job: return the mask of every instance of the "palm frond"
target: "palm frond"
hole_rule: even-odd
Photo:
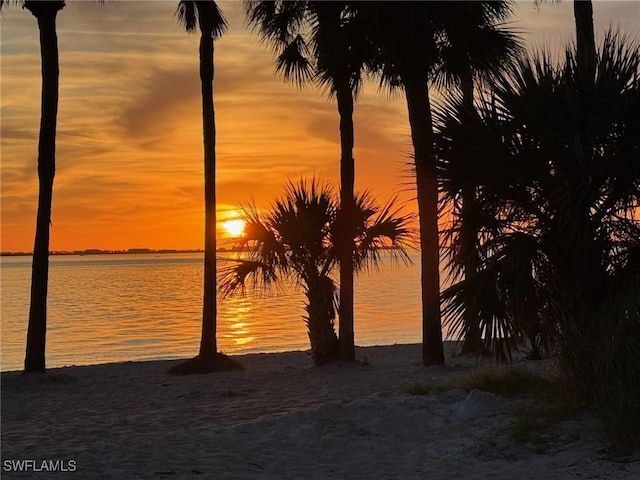
[[[210,6],[211,11],[212,31],[213,38],[218,38],[226,33],[228,25],[227,21],[218,5],[215,1],[212,1],[212,6]]]
[[[276,61],[276,72],[281,73],[286,81],[291,81],[299,87],[310,81],[313,78],[314,72],[313,66],[308,57],[309,50],[304,39],[301,35],[297,35],[292,41],[283,48]]]
[[[259,270],[263,273],[260,279],[261,285],[271,283],[277,279],[291,278],[297,280],[305,289],[319,277],[329,276],[337,263],[336,247],[341,232],[338,202],[333,188],[314,179],[310,181],[288,182],[285,187],[285,194],[274,201],[268,214],[262,216],[255,207],[243,208],[242,218],[245,223],[245,232],[237,241],[237,248],[242,256],[247,255],[249,259],[239,258],[239,264],[227,272],[225,287],[230,293],[244,285],[244,279]],[[416,248],[417,242],[416,233],[412,225],[415,219],[413,214],[405,213],[395,198],[379,207],[369,193],[365,192],[355,198],[355,211],[352,217],[354,237],[354,261],[356,271],[378,263],[382,254],[387,253],[392,259],[409,262],[408,250]]]
[[[331,95],[335,92],[336,83],[347,81],[356,97],[362,82],[362,73],[368,44],[363,32],[361,23],[353,10],[349,8],[349,2],[319,2],[285,1],[251,1],[245,2],[249,24],[260,34],[261,40],[272,47],[276,56],[276,71],[283,74],[285,80],[291,81],[299,87],[308,82],[317,83]]]
[[[478,326],[484,346],[491,354],[491,358],[499,360],[508,360],[519,339],[517,333],[514,329],[513,320],[507,309],[499,287],[500,270],[499,265],[494,263],[481,270],[474,276],[466,279],[446,289],[441,295],[444,303],[442,313],[444,320],[443,324],[453,338],[461,339],[467,336],[474,326],[468,320],[471,316]]]
[[[218,289],[221,294],[222,299],[232,296],[239,291],[244,294],[248,279],[252,280],[251,287],[253,291],[264,291],[270,286],[277,283],[280,279],[274,266],[257,260],[230,259],[231,265],[222,268],[218,285]]]
[[[355,10],[349,6],[349,2],[312,2],[310,12],[312,19],[310,37],[312,41],[316,72],[314,80],[331,96],[335,94],[338,86],[347,84],[356,99],[362,84],[364,67],[367,59],[371,54],[370,42],[368,41],[362,20]]]
[[[393,198],[381,207],[376,206],[374,201],[366,192],[355,198],[357,226],[355,242],[354,263],[357,271],[371,266],[377,267],[383,253],[389,254],[392,259],[402,261],[406,263],[410,262],[409,251],[417,249],[417,232],[411,225],[416,219],[415,213],[404,213],[402,207],[397,204],[397,198]]]
[[[303,26],[307,15],[307,2],[299,1],[265,1],[245,0],[244,4],[247,15],[247,24],[251,26],[253,30],[259,32],[263,41],[269,43],[278,52],[283,46],[289,44]]]
[[[254,205],[249,207],[243,207],[241,217],[245,224],[244,232],[237,242],[237,248],[241,254],[248,254],[251,259],[267,266],[271,269],[286,274],[288,265],[285,248],[280,239],[276,231],[270,223],[269,218],[263,219],[258,210]]]
[[[181,0],[178,4],[175,14],[180,24],[184,27],[186,31],[192,33],[199,26],[202,31],[208,30],[213,38],[217,38],[221,36],[226,32],[227,26],[227,22],[222,12],[215,1],[211,0]]]
[[[503,71],[515,62],[523,49],[520,32],[509,25],[505,20],[512,14],[515,4],[511,1],[495,1],[493,2],[444,2],[437,20],[440,30],[437,40],[439,51],[438,61],[432,73],[432,80],[437,87],[443,89],[460,84],[470,68],[474,77],[491,78],[496,72]]]
[[[196,10],[195,1],[179,1],[175,14],[177,17],[180,24],[189,32],[194,32],[198,25],[198,20]]]

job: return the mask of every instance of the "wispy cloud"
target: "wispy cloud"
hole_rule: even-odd
[[[203,200],[202,136],[198,55],[199,34],[186,34],[174,16],[176,1],[133,2],[115,1],[100,5],[95,2],[69,1],[58,17],[60,57],[60,93],[56,175],[51,246],[55,249],[98,248],[125,248],[133,246],[197,248],[202,244]],[[220,2],[230,24],[229,34],[215,42],[215,100],[218,135],[217,154],[218,201],[221,220],[240,205],[254,201],[259,208],[267,207],[287,179],[317,174],[337,185],[339,152],[338,118],[335,103],[316,88],[297,89],[273,74],[273,55],[245,26],[241,2]],[[1,112],[2,250],[29,250],[32,244],[37,198],[36,157],[40,110],[40,63],[37,27],[34,18],[26,11],[12,6],[3,13],[1,62],[2,108]],[[367,84],[355,108],[356,186],[384,199],[403,189],[402,198],[411,199],[414,192],[406,188],[410,146],[404,99],[399,95],[391,99],[377,94],[375,84]],[[529,45],[573,39],[572,2],[544,5],[537,11],[531,2],[520,3],[515,25],[527,33]],[[638,2],[600,2],[594,2],[594,15],[598,36],[610,22],[622,22],[624,29],[638,34]]]

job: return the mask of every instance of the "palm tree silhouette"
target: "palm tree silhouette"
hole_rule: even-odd
[[[446,35],[440,49],[441,62],[436,74],[436,83],[442,88],[448,89],[453,85],[458,85],[465,108],[473,110],[475,78],[489,83],[496,73],[504,70],[515,61],[522,47],[514,32],[506,29],[502,23],[512,14],[514,2],[509,0],[486,2],[450,2],[441,7],[450,10],[451,14],[445,27]],[[474,186],[462,189],[458,196],[450,200],[453,206],[452,217],[453,223],[446,242],[450,247],[448,267],[454,277],[472,278],[480,264],[478,248],[478,238],[481,228],[478,209],[475,198]],[[461,353],[477,352],[483,347],[478,320],[480,313],[467,309],[465,313],[466,328]]]
[[[202,325],[200,347],[198,355],[171,368],[169,372],[182,374],[197,373],[207,373],[216,371],[242,368],[237,362],[218,352],[216,335],[217,323],[217,269],[216,252],[217,248],[216,235],[216,153],[215,149],[216,135],[213,91],[214,69],[214,40],[225,32],[227,23],[214,0],[205,1],[180,1],[176,12],[180,22],[188,32],[193,32],[198,26],[201,32],[199,52],[202,99],[202,115],[203,123],[205,194],[204,279]]]
[[[610,34],[596,58],[595,83],[592,72],[582,67],[578,50],[568,51],[564,65],[554,65],[549,54],[533,59],[524,58],[498,77],[494,85],[494,99],[481,102],[477,111],[470,111],[454,100],[447,105],[438,137],[443,159],[444,190],[458,192],[462,185],[477,184],[482,226],[485,236],[480,245],[482,262],[477,276],[456,284],[443,293],[447,311],[453,315],[452,331],[466,328],[462,315],[466,308],[485,312],[481,317],[486,346],[499,356],[526,339],[534,357],[555,341],[564,354],[563,363],[576,375],[593,375],[590,385],[596,385],[593,360],[608,350],[605,343],[617,331],[628,330],[629,338],[637,338],[637,324],[630,312],[638,312],[638,259],[640,231],[637,215],[640,204],[640,178],[638,127],[640,53],[636,45],[625,49],[620,38]],[[606,320],[600,316],[605,308],[613,310]]]
[[[31,291],[24,373],[45,372],[46,329],[47,325],[47,304],[49,257],[49,246],[53,185],[55,174],[56,131],[59,89],[59,59],[56,26],[57,13],[65,7],[65,1],[25,1],[21,4],[36,18],[39,30],[42,73],[41,117],[38,147],[38,168],[39,190],[32,268]],[[0,9],[7,3],[0,0]]]
[[[438,2],[358,2],[353,5],[366,23],[367,35],[379,54],[371,64],[372,69],[380,74],[382,84],[391,89],[400,88],[405,92],[414,154],[420,234],[421,268],[421,287],[423,342],[422,359],[425,366],[444,363],[439,296],[438,182],[435,153],[433,146],[433,131],[429,93],[430,79],[439,60],[438,36],[441,31]]]
[[[318,366],[339,358],[339,345],[334,326],[336,310],[336,282],[332,275],[338,261],[338,250],[345,234],[344,225],[339,219],[339,206],[331,189],[314,180],[310,182],[288,183],[284,198],[276,200],[270,213],[261,214],[255,207],[244,211],[245,235],[237,242],[248,259],[239,258],[224,272],[221,282],[221,289],[227,296],[243,290],[249,278],[255,280],[251,285],[259,289],[285,280],[302,286],[307,300],[304,320],[307,325],[313,359]],[[407,248],[412,246],[413,234],[408,225],[412,219],[411,215],[401,214],[392,201],[383,206],[376,205],[370,194],[357,195],[354,202],[353,223],[348,233],[353,235],[352,261],[357,272],[370,265],[377,265],[384,251],[408,261]]]
[[[331,95],[335,95],[340,119],[341,156],[340,161],[340,214],[337,220],[343,224],[344,239],[337,241],[340,270],[339,333],[341,358],[351,361],[355,359],[353,300],[354,296],[351,229],[354,219],[354,128],[353,121],[354,101],[361,85],[365,58],[363,35],[358,19],[349,7],[349,2],[303,1],[295,2],[279,0],[275,1],[246,1],[249,22],[257,27],[263,38],[274,46],[278,54],[276,70],[300,85],[308,81],[314,81],[327,88]]]
[[[420,233],[422,306],[423,310],[423,362],[425,366],[444,363],[442,340],[439,284],[440,280],[439,270],[438,189],[438,170],[433,141],[433,126],[429,89],[433,79],[444,72],[461,80],[467,99],[473,96],[473,69],[481,65],[487,67],[490,63],[490,51],[511,45],[512,39],[501,31],[490,27],[492,21],[505,13],[503,2],[493,7],[481,4],[474,6],[469,2],[362,2],[354,5],[366,25],[367,33],[378,54],[370,67],[380,75],[382,84],[391,89],[401,88],[405,94],[414,153]],[[490,38],[493,43],[485,46],[477,40]]]

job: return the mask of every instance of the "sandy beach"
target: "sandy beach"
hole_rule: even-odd
[[[338,364],[317,368],[305,352],[238,356],[246,371],[190,376],[170,376],[165,373],[175,361],[138,362],[52,369],[48,374],[25,377],[16,372],[2,372],[2,478],[207,479],[481,479],[556,479],[575,478],[640,479],[639,458],[613,459],[607,454],[605,437],[590,418],[565,421],[555,427],[551,444],[542,453],[533,443],[517,443],[507,431],[522,400],[501,398],[485,391],[453,389],[425,396],[407,395],[410,385],[449,385],[484,368],[472,358],[452,356],[451,345],[447,345],[447,366],[426,368],[420,365],[420,345],[399,345],[359,348],[357,354],[366,364]],[[517,360],[513,367],[552,373],[551,363]]]

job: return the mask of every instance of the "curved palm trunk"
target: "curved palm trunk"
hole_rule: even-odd
[[[340,356],[343,360],[350,361],[355,360],[354,317],[354,274],[353,253],[355,236],[353,231],[354,225],[353,217],[354,205],[354,160],[353,156],[354,138],[353,112],[354,106],[352,91],[347,80],[338,85],[336,94],[340,119],[341,153],[340,170],[341,180],[340,199],[342,219],[343,238],[338,252],[340,268],[339,336],[340,348]]]
[[[444,363],[439,295],[439,245],[438,222],[438,190],[436,165],[433,147],[433,130],[427,81],[405,77],[403,82],[406,97],[414,151],[420,234],[423,331],[423,364],[426,366]]]
[[[57,12],[64,6],[64,2],[53,2],[46,8],[26,5],[37,19],[39,30],[42,67],[42,83],[41,116],[38,151],[38,165],[39,193],[32,270],[30,306],[24,368],[25,373],[45,371],[45,360],[48,278],[49,263],[48,258],[52,197],[55,172],[55,150],[59,80],[59,68],[56,23]]]
[[[313,360],[319,366],[330,362],[337,359],[339,354],[339,342],[334,329],[333,285],[330,279],[326,277],[318,277],[313,282],[309,282],[305,293],[307,297],[308,303],[306,308],[308,316],[306,320],[307,324]]]
[[[199,356],[204,357],[212,357],[217,351],[216,328],[217,330],[216,275],[217,264],[216,259],[216,172],[215,139],[216,134],[213,95],[214,65],[214,44],[211,21],[202,11],[200,6],[198,6],[200,24],[202,33],[199,47],[202,102],[205,186],[204,190],[205,210],[204,267],[204,281],[202,327]]]

